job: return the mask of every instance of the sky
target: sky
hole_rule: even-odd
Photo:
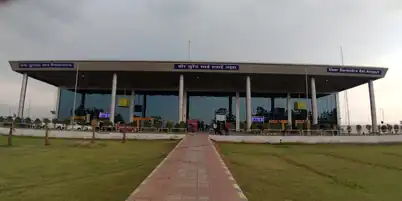
[[[191,60],[254,62],[341,64],[340,46],[343,46],[345,65],[364,65],[390,68],[385,78],[374,82],[378,119],[391,123],[396,123],[402,120],[402,96],[400,92],[402,69],[402,1],[398,0],[266,0],[197,0],[118,0],[114,1],[104,0],[10,0],[5,3],[0,3],[0,67],[0,115],[16,114],[21,84],[22,76],[12,71],[7,60],[87,59],[158,60],[187,60],[187,42],[191,40]],[[29,78],[28,84],[26,108],[29,104],[31,116],[49,116],[49,111],[55,108],[56,88]],[[367,123],[371,120],[367,84],[348,90],[350,117],[352,123]],[[342,122],[346,120],[344,93],[340,93]]]

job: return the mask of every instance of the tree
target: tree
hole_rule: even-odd
[[[395,133],[399,133],[399,125],[397,124],[395,124],[393,128],[394,128]]]
[[[360,134],[362,130],[362,126],[360,125],[356,125],[356,130],[358,134]]]
[[[393,126],[389,124],[387,124],[387,127],[388,133],[392,133]]]
[[[368,124],[367,123],[366,128],[370,134],[372,127],[372,126]]]
[[[381,131],[384,133],[388,132],[387,131],[387,126],[386,125],[382,125],[381,127]]]
[[[69,118],[67,118],[62,121],[63,123],[66,127],[71,124],[71,119]]]
[[[28,117],[24,119],[24,123],[31,124],[32,123],[32,119]]]
[[[58,119],[57,118],[53,118],[51,121],[53,125],[54,128],[57,123],[58,123]]]
[[[5,118],[1,116],[0,117],[0,122],[4,122],[5,120]]]
[[[44,118],[43,121],[46,125],[47,124],[51,122],[48,118]]]
[[[34,123],[36,126],[40,126],[42,122],[39,118],[36,118],[34,122]]]
[[[43,129],[44,127],[45,129],[49,127],[48,125],[51,121],[47,118],[44,118],[42,122],[44,123]]]
[[[44,124],[45,132],[45,145],[50,145],[49,138],[49,130],[48,123],[50,122],[48,118],[46,122],[45,120],[47,119],[44,119],[45,125]]]
[[[17,127],[21,127],[22,125],[22,119],[20,117],[16,117],[15,119],[14,117],[14,126]]]
[[[352,130],[352,128],[349,124],[347,127],[347,131],[349,135],[350,134]]]
[[[9,130],[8,141],[8,146],[12,146],[12,139],[14,128],[14,123],[11,123],[11,126]]]
[[[114,123],[120,122],[121,123],[125,123],[123,118],[121,114],[119,112],[115,117]]]
[[[6,122],[13,122],[13,117],[12,116],[8,116],[6,119]]]

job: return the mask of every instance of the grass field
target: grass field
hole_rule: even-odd
[[[228,166],[239,184],[250,201],[350,201],[400,201],[402,197],[402,145],[271,145],[237,144],[221,143],[219,147]]]
[[[78,201],[108,201],[112,200],[121,201],[125,200],[129,195],[169,152],[176,145],[177,141],[129,141],[124,144],[117,141],[97,141],[94,145],[84,141],[60,139],[51,139],[51,146],[44,146],[44,139],[14,137],[14,147],[6,147],[7,140],[6,136],[0,136],[0,201],[15,201],[19,200],[30,201],[56,201],[60,200],[67,201],[73,200]]]

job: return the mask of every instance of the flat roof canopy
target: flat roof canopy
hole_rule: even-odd
[[[317,93],[331,93],[341,91],[384,77],[388,69],[375,67],[341,66],[294,64],[273,64],[204,62],[162,61],[10,61],[11,66],[14,71],[21,73],[27,73],[28,76],[52,85],[74,90],[77,68],[79,73],[78,80],[79,91],[111,91],[113,73],[117,74],[117,87],[119,91],[125,90],[148,91],[178,91],[180,74],[184,75],[184,87],[189,91],[218,92],[246,92],[246,76],[250,76],[252,92],[259,93],[304,93],[306,85],[306,71],[308,77],[315,76]]]

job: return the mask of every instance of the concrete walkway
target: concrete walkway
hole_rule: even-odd
[[[247,200],[233,178],[226,166],[221,159],[212,143],[208,138],[208,135],[199,134],[197,135],[187,135],[165,159],[133,193],[129,197],[126,201],[224,201],[242,201]]]

